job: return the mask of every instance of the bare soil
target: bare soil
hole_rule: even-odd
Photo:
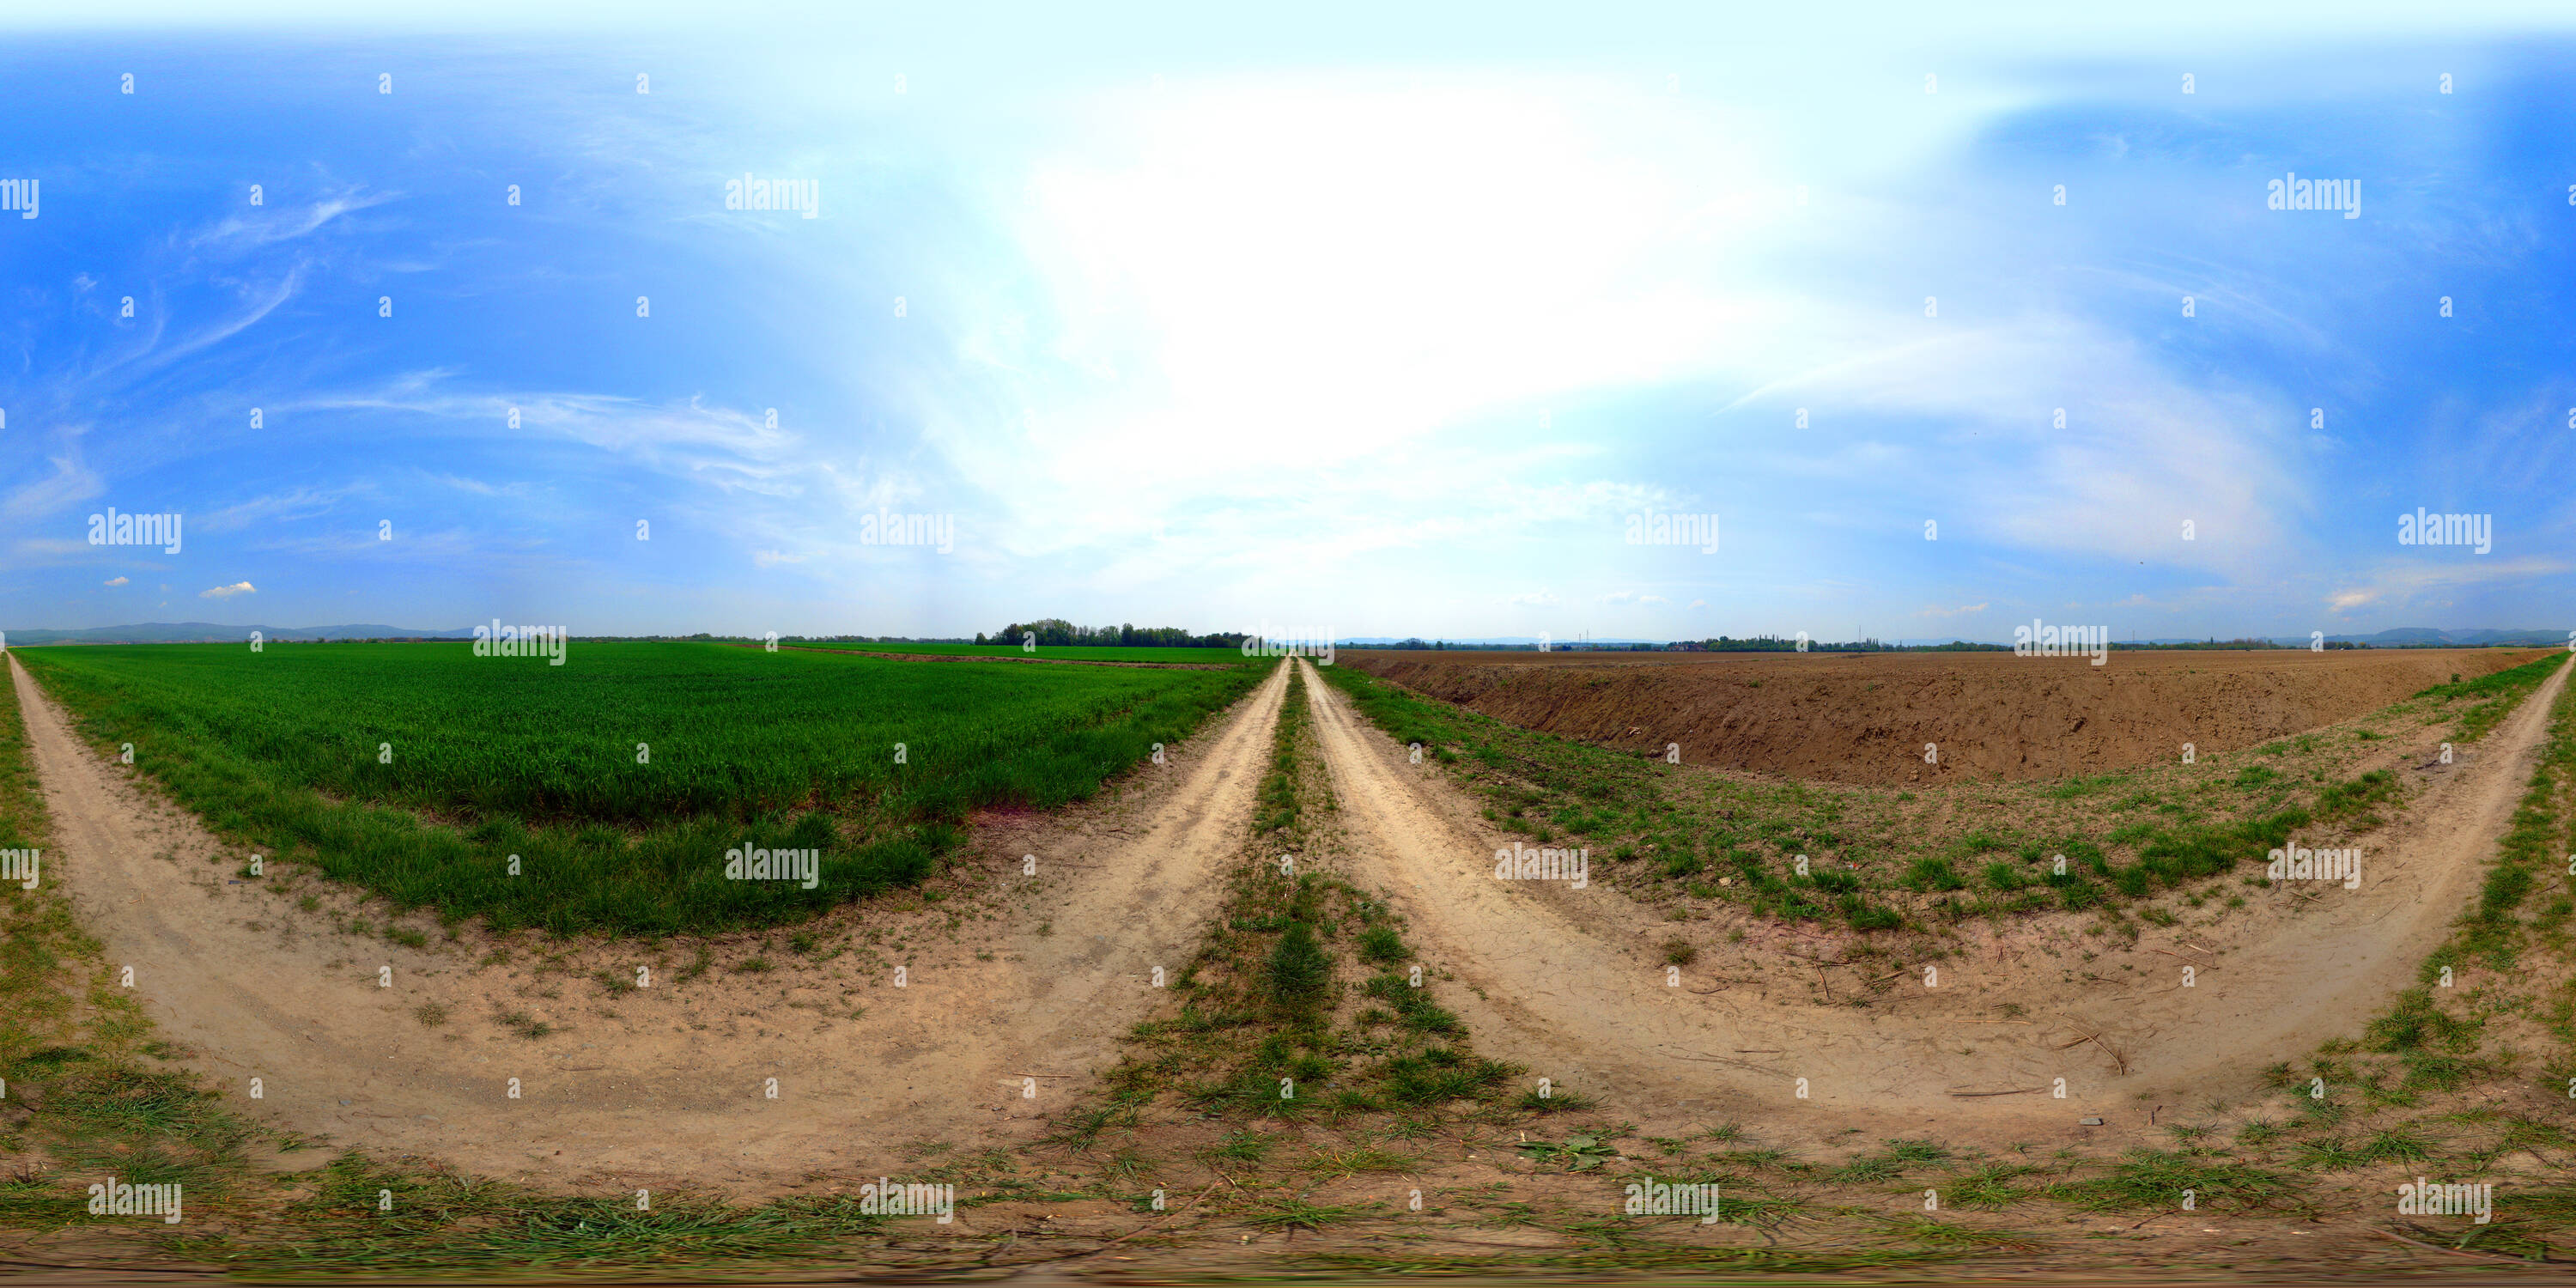
[[[245,861],[127,770],[82,744],[61,712],[14,662],[11,667],[52,821],[56,851],[45,862],[167,1039],[183,1045],[239,1111],[322,1141],[440,1158],[474,1172],[553,1188],[670,1186],[775,1194],[817,1174],[896,1170],[908,1145],[936,1141],[964,1148],[1025,1143],[1114,1059],[1118,1036],[1152,1007],[1151,968],[1187,960],[1222,884],[1216,866],[1239,851],[1287,671],[1095,802],[1052,816],[987,816],[974,830],[979,854],[921,892],[843,911],[810,926],[815,951],[789,952],[786,933],[717,939],[700,969],[675,945],[444,934],[421,918],[393,918],[324,881],[238,875]],[[429,929],[426,949],[344,931],[349,915]],[[631,987],[637,965],[653,965],[651,986]]]
[[[1504,721],[1616,748],[1657,753],[1678,742],[1683,762],[1847,783],[1896,784],[1994,778],[2039,779],[2104,772],[2173,757],[2189,742],[2202,754],[2240,748],[2376,710],[2452,677],[2475,678],[2542,657],[2546,650],[2114,651],[2100,668],[2081,658],[2024,658],[2007,653],[1763,654],[1343,651],[1336,662]],[[1937,764],[1925,764],[1925,744],[1938,746]]]
[[[1308,683],[1323,754],[1352,833],[1344,846],[1353,879],[1388,891],[1424,956],[1465,988],[1447,990],[1485,1050],[1591,1095],[1652,1132],[1725,1117],[1763,1123],[1776,1142],[1807,1115],[1819,1140],[1925,1133],[1965,1145],[2149,1143],[2176,1110],[2259,1094],[2258,1071],[2353,1029],[2403,988],[2470,898],[2528,780],[2566,669],[2559,670],[2376,840],[2371,878],[2358,888],[2283,889],[2264,907],[2213,929],[2150,930],[2132,943],[2086,937],[2084,914],[2054,914],[1968,930],[1949,956],[1902,961],[1853,955],[1853,939],[1731,913],[1687,927],[1699,956],[1675,978],[1656,948],[1677,926],[1610,887],[1494,877],[1496,851],[1527,840],[1490,828],[1433,764],[1418,765],[1320,680]]]
[[[975,821],[977,855],[923,890],[826,917],[803,953],[781,947],[792,932],[725,937],[693,978],[690,944],[582,943],[467,933],[416,951],[338,927],[385,914],[318,880],[237,878],[240,860],[127,771],[84,746],[22,671],[14,675],[54,825],[61,880],[159,1024],[246,1111],[287,1128],[562,1190],[681,1185],[767,1197],[917,1167],[927,1142],[965,1150],[1028,1145],[1114,1061],[1128,1027],[1155,1009],[1147,972],[1189,960],[1244,848],[1287,674],[1285,666],[1242,704],[1096,802],[1051,816],[988,814]],[[2176,1118],[2258,1098],[2261,1067],[2301,1056],[2382,1008],[2465,905],[2530,773],[2563,669],[2453,765],[2423,775],[2405,813],[2377,836],[2364,886],[2271,891],[2226,921],[2102,939],[2073,913],[1959,927],[1939,957],[1868,956],[1857,937],[1812,933],[1719,907],[1682,922],[1609,886],[1495,879],[1494,850],[1525,839],[1494,830],[1436,765],[1417,765],[1300,661],[1328,791],[1335,871],[1392,897],[1410,943],[1486,1054],[1597,1100],[1623,1140],[1748,1123],[1744,1142],[1826,1159],[1899,1135],[1994,1152],[2022,1143],[2096,1159],[2130,1146],[2166,1146]],[[1097,1200],[996,1203],[914,1231],[931,1259],[1079,1257],[1018,1272],[1037,1281],[1177,1279],[1337,1255],[1371,1259],[1375,1278],[1446,1260],[1510,1274],[1509,1258],[1577,1252],[1571,1235],[1497,1214],[1504,1200],[1599,1214],[1617,1202],[1608,1178],[1539,1172],[1505,1136],[1425,1142],[1404,1169],[1329,1179],[1298,1197],[1367,1213],[1323,1230],[1197,1224],[1182,1190],[1168,1218]],[[2431,1269],[2500,1283],[2521,1268],[2470,1254],[2405,1245],[2354,1218],[2305,1221],[2195,1213],[2113,1218],[2051,1209],[1942,1217],[2011,1232],[1949,1271],[2043,1283],[2075,1276],[2235,1281],[2267,1270],[2321,1280]],[[1235,1124],[1156,1111],[1133,1142],[1167,1161],[1210,1147]],[[1668,1233],[1714,1250],[1772,1243],[1762,1228],[1678,1224]],[[1861,1223],[1913,1221],[1920,1189],[1897,1184]],[[1318,1152],[1349,1145],[1322,1124],[1256,1123]],[[1659,944],[1679,933],[1699,953],[1671,984]],[[652,989],[611,988],[639,962],[656,962]],[[555,1025],[541,1038],[502,1020],[516,1013]],[[1864,1276],[1920,1281],[1923,1268]]]

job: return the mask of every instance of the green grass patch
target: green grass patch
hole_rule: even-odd
[[[2495,726],[2570,656],[2564,652],[2555,652],[2538,660],[2478,678],[2429,687],[2414,695],[2417,700],[2428,699],[2446,704],[2467,703],[2454,717],[2454,740],[2463,742],[2478,739]]]
[[[1260,671],[958,665],[707,645],[574,642],[562,667],[537,659],[475,657],[467,644],[191,645],[47,648],[18,654],[94,743],[122,750],[221,833],[380,895],[397,907],[570,933],[653,934],[755,927],[803,919],[838,903],[920,880],[957,841],[968,810],[992,804],[1047,808],[1089,796],[1108,778],[1182,737],[1260,680]],[[725,851],[743,847],[821,851],[817,882],[727,879]]]

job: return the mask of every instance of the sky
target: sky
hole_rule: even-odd
[[[186,621],[268,625],[550,623],[581,633],[966,635],[1033,618],[1333,636],[2009,638],[2015,623],[2102,625],[2118,638],[2576,626],[2576,38],[2547,7],[2161,6],[2113,16],[2035,6],[1847,7],[1336,5],[1226,15],[1200,6],[731,6],[713,27],[682,5],[111,3],[0,14],[0,180],[34,180],[38,207],[0,215],[0,630]],[[109,512],[180,517],[180,548],[90,540]],[[2298,177],[2352,193],[2351,211],[2269,209],[2267,184]],[[2486,547],[2402,542],[2416,511],[2466,516]],[[728,209],[727,184],[795,193],[794,209]]]

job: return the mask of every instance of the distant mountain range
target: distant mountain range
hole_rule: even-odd
[[[14,646],[60,643],[124,643],[241,642],[256,630],[265,640],[282,641],[406,638],[454,639],[472,637],[472,628],[437,631],[382,625],[359,624],[301,628],[284,628],[260,625],[233,626],[195,622],[187,623],[155,623],[70,630],[6,630],[6,642]]]
[[[2570,631],[2542,629],[2502,630],[2489,629],[2446,631],[2429,628],[2399,628],[2364,636],[2327,636],[2329,642],[2359,642],[2381,647],[2565,646],[2570,640]]]

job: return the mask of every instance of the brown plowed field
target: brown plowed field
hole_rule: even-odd
[[[1607,886],[1493,879],[1493,855],[1519,838],[1494,827],[1435,763],[1417,764],[1318,677],[1306,685],[1356,879],[1389,892],[1425,965],[1466,987],[1443,994],[1475,1032],[1479,1048],[1599,1095],[1648,1134],[1686,1134],[1691,1117],[1757,1117],[1775,1134],[1803,1129],[1798,1116],[1830,1104],[1830,1123],[1808,1148],[1855,1127],[1874,1137],[1920,1127],[1944,1140],[2000,1150],[2019,1140],[2082,1139],[2076,1119],[2091,1114],[2136,1146],[2163,1147],[2152,1116],[2159,1105],[2256,1093],[2253,1070],[2355,1029],[2407,984],[2475,894],[2546,742],[2547,714],[2569,676],[2564,666],[2420,795],[2399,824],[2370,838],[2378,873],[2352,897],[2324,906],[2283,889],[2226,925],[2200,924],[2122,945],[2065,931],[2083,915],[2062,915],[2054,943],[2043,919],[1960,935],[1932,985],[1895,960],[1847,957],[1798,925],[1722,909],[1696,939],[1691,964],[1669,976],[1658,943],[1690,926]],[[2063,1077],[2066,1096],[1989,1096],[1994,1089],[2048,1087]],[[1907,984],[1858,1007],[1871,975]],[[2073,978],[2059,953],[2083,953],[2084,979]]]
[[[2545,649],[2307,651],[2118,651],[2100,668],[2081,658],[2022,658],[2006,653],[1818,654],[1562,653],[1345,650],[1336,662],[1514,724],[1643,753],[1678,743],[1685,763],[1853,783],[1889,784],[1966,777],[2040,779],[2104,772],[2175,756],[2187,742],[2205,753],[2249,746],[2375,710],[2451,678],[2483,676],[2540,657]],[[1925,744],[1938,745],[1938,764],[1925,763]]]

